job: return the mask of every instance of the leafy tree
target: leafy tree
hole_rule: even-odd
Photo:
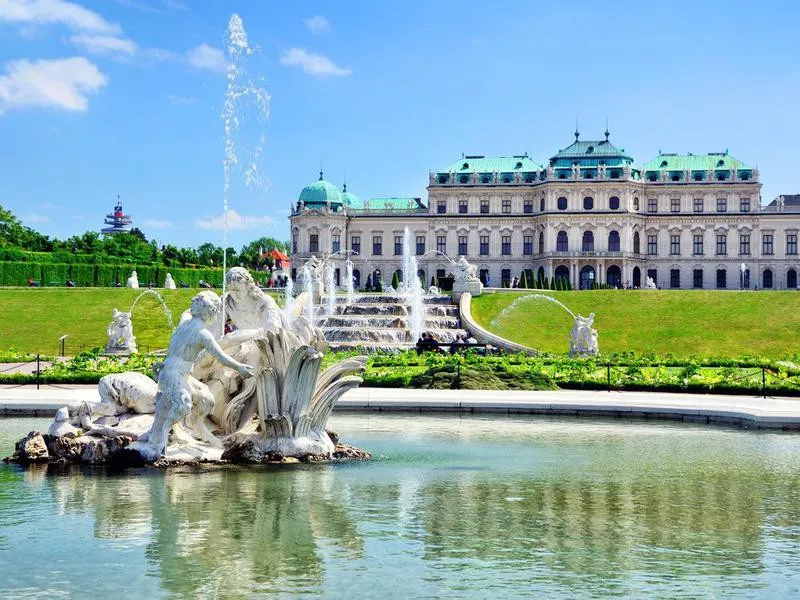
[[[399,288],[400,284],[399,276],[397,271],[396,270],[393,274],[392,279],[392,287],[396,290]]]
[[[520,288],[528,288],[528,285],[527,270],[523,269],[521,273],[520,280]]]

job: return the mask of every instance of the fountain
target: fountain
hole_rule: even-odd
[[[291,328],[294,316],[292,309],[291,311],[294,293],[294,283],[289,273],[286,277],[286,282],[284,290],[284,313],[287,320],[287,325]]]
[[[132,312],[142,297],[151,295],[156,297],[166,318],[169,329],[173,330],[173,316],[160,294],[154,290],[148,289],[138,295],[127,312],[114,308],[112,314],[112,321],[106,329],[107,341],[105,350],[107,354],[116,354],[125,355],[137,353],[136,339],[133,333]]]
[[[353,264],[349,257],[346,261],[346,301],[347,305],[353,304],[355,299],[354,279],[353,268]]]
[[[327,293],[326,298],[326,316],[333,316],[334,308],[336,301],[336,297],[335,274],[333,265],[331,263],[327,263],[325,270],[325,288]]]

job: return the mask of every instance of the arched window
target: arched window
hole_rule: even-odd
[[[797,273],[794,269],[790,269],[787,273],[786,284],[787,288],[792,289],[797,289]]]
[[[585,210],[591,210],[593,207],[593,198],[588,196],[583,199],[583,205]]]
[[[634,232],[633,239],[633,251],[636,255],[640,253],[640,239],[639,232]]]
[[[622,276],[620,266],[613,265],[608,267],[607,272],[606,283],[613,288],[622,288]]]
[[[771,289],[773,286],[773,274],[770,269],[766,269],[763,273],[762,282],[762,287],[765,289]]]
[[[619,197],[613,196],[609,198],[609,207],[611,210],[615,210],[619,209],[620,203]]]
[[[562,196],[558,198],[557,203],[557,208],[560,210],[566,210],[567,208],[567,198]]]
[[[556,251],[560,252],[564,252],[568,251],[568,235],[566,231],[558,231],[557,238]]]
[[[355,269],[354,268],[352,278],[353,276],[353,282],[354,288],[358,289],[361,285],[360,278],[360,271],[359,269]]]
[[[638,197],[635,197],[633,201],[634,210],[637,211],[638,211],[640,206]]]
[[[584,231],[582,239],[582,251],[586,252],[590,252],[594,251],[594,236],[592,231]]]
[[[582,268],[579,274],[579,289],[586,290],[594,288],[595,276],[595,269],[591,266],[587,265]]]
[[[538,253],[543,255],[544,251],[544,232],[540,232],[538,243]]]
[[[638,266],[634,268],[632,273],[633,277],[632,285],[635,289],[641,287],[641,272]]]
[[[569,268],[566,266],[562,265],[555,268],[555,279],[561,282],[562,286],[569,282],[570,277]]]
[[[618,231],[610,231],[608,238],[608,252],[616,252],[620,251],[620,237]]]
[[[545,208],[545,200],[546,199],[542,198],[540,200],[540,212],[544,212]]]

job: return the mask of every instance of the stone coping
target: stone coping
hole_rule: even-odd
[[[501,414],[512,415],[529,414],[624,418],[665,419],[693,422],[729,424],[752,428],[800,430],[800,399],[744,396],[665,393],[585,391],[573,390],[541,391],[440,390],[360,388],[348,391],[336,404],[336,411]],[[98,398],[96,385],[73,385],[69,386],[43,386],[38,392],[34,386],[0,386],[0,416],[51,416],[62,406],[77,407],[82,401],[96,402]]]

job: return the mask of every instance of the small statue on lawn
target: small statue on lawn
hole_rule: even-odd
[[[106,353],[122,354],[137,353],[136,339],[133,333],[132,321],[130,312],[119,311],[115,307],[112,314],[112,321],[107,328],[107,338]]]
[[[570,339],[570,356],[594,356],[598,355],[599,351],[597,331],[592,327],[594,319],[594,313],[590,313],[588,317],[576,316],[571,330]]]
[[[137,273],[134,269],[129,277],[126,282],[126,287],[134,289],[139,289],[140,287]]]

